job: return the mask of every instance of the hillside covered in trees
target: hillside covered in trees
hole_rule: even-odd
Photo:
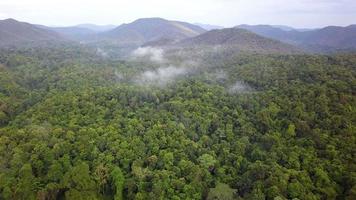
[[[80,46],[64,45],[50,48],[5,49],[0,51],[0,199],[71,199],[75,200],[106,199],[196,199],[221,200],[240,199],[269,200],[298,199],[302,200],[335,199],[356,199],[355,127],[356,121],[356,54],[331,55],[281,55],[237,54],[226,57],[203,57],[199,63],[172,56],[169,61],[158,51],[153,52],[149,60],[138,59],[119,61],[100,58],[95,51]]]

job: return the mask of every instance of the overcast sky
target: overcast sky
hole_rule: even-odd
[[[228,27],[240,24],[269,24],[288,25],[300,28],[308,28],[321,27],[329,25],[338,25],[345,26],[351,24],[356,24],[356,0],[124,0],[13,0],[0,0],[0,19],[11,18],[32,23],[40,24],[61,26],[74,25],[82,23],[111,24],[118,25],[122,23],[128,23],[138,18],[153,17],[161,17],[166,19],[205,23]]]

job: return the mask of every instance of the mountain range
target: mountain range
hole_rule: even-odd
[[[103,32],[111,30],[117,27],[116,25],[104,25],[88,24],[78,24],[80,25],[76,25],[76,27],[83,28],[85,28],[91,30],[95,32]]]
[[[304,29],[303,30],[293,29],[287,30],[282,28],[269,25],[240,25],[235,28],[242,28],[260,35],[266,37],[274,39],[297,46],[309,51],[314,52],[322,52],[350,50],[356,50],[356,25],[351,25],[346,27],[330,26],[324,28],[308,30]]]
[[[288,54],[301,52],[299,49],[291,45],[275,40],[267,38],[261,36],[246,30],[237,28],[228,28],[224,29],[217,29],[206,32],[198,36],[190,38],[185,39],[175,44],[175,46],[181,46],[187,48],[209,49],[215,48],[219,49],[223,51],[245,52],[266,53],[284,53]]]
[[[228,47],[228,49],[243,50],[255,52],[298,52],[302,49],[309,52],[320,53],[339,51],[352,51],[356,50],[356,25],[352,25],[344,27],[331,26],[319,29],[296,29],[287,26],[273,25],[240,25],[233,28],[224,28],[217,26],[202,24],[192,24],[185,22],[175,21],[158,18],[142,18],[134,21],[130,23],[117,26],[111,25],[107,25],[103,26],[91,24],[84,24],[68,27],[51,27],[40,25],[35,25],[24,22],[20,22],[13,19],[0,20],[0,46],[12,45],[31,42],[33,43],[46,41],[55,42],[61,42],[65,41],[85,43],[93,45],[102,44],[114,46],[118,48],[128,46],[132,49],[141,46],[170,46],[200,48],[212,47],[213,46]]]
[[[202,33],[206,32],[206,30],[196,25],[190,24],[185,22],[175,21],[166,20],[161,18],[147,18],[143,19],[139,19],[131,23],[121,25],[114,29],[109,31],[98,34],[100,40],[110,40],[119,43],[134,43],[140,45],[150,41],[153,41],[159,39],[164,38],[178,41],[187,38],[196,36]]]
[[[198,26],[199,26],[204,29],[208,31],[216,29],[222,29],[225,27],[221,26],[208,24],[198,23],[193,23]]]
[[[14,45],[34,42],[55,41],[60,41],[66,39],[62,35],[54,31],[41,28],[37,26],[28,23],[22,22],[17,21],[13,19],[8,19],[4,20],[0,20],[0,46]]]

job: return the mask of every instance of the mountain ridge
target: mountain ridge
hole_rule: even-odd
[[[17,21],[17,20],[10,18],[4,20],[0,20],[0,46],[4,46],[11,45],[29,43],[34,42],[38,42],[51,41],[49,42],[58,41],[62,41],[67,39],[53,31],[45,29],[29,23]]]
[[[225,48],[229,50],[236,51],[248,52],[267,53],[295,53],[300,52],[300,50],[291,45],[275,40],[263,37],[249,31],[243,29],[231,28],[226,28],[224,29],[212,30],[195,37],[185,39],[177,43],[176,45],[184,47],[202,48],[217,47]]]
[[[325,52],[341,50],[356,49],[356,25],[351,25],[343,27],[339,26],[328,26],[323,28],[310,30],[296,30],[296,29],[287,31],[270,25],[240,25],[235,28],[242,28],[250,31],[260,35],[266,37],[274,39],[287,43],[295,45],[310,51],[317,52]]]
[[[104,33],[99,34],[99,37],[110,40],[114,40],[128,43],[132,43],[141,44],[161,38],[167,38],[175,40],[179,40],[198,35],[206,31],[206,30],[198,26],[184,22],[176,21],[172,21],[160,18],[142,18],[132,22],[128,24],[123,24],[112,30]]]

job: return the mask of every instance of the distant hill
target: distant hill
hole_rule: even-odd
[[[20,22],[13,19],[7,19],[3,20],[0,20],[0,46],[4,46],[11,45],[28,43],[35,42],[42,42],[46,41],[50,42],[59,41],[65,40],[65,38],[59,34],[53,31],[38,27],[38,26],[23,22]]]
[[[114,29],[110,31],[99,34],[98,37],[102,40],[109,40],[114,41],[118,43],[125,44],[133,44],[140,45],[147,42],[157,40],[163,38],[177,41],[183,39],[196,36],[207,31],[198,26],[184,22],[175,21],[171,21],[160,18],[145,18],[143,19],[139,19],[131,23],[121,25]]]
[[[281,25],[270,25],[273,27],[278,28],[285,31],[289,31],[296,30],[295,28],[289,26]]]
[[[105,25],[85,24],[80,24],[80,25],[64,27],[50,27],[41,25],[37,25],[41,28],[54,31],[64,36],[73,40],[82,41],[89,41],[96,37],[98,33],[99,33],[111,30],[115,28],[117,26],[111,25]]]
[[[193,48],[208,49],[212,47],[217,47],[222,50],[237,51],[245,52],[268,53],[296,53],[300,52],[297,48],[291,45],[283,43],[279,41],[274,40],[263,37],[249,31],[243,29],[233,28],[226,28],[228,29],[215,30],[209,31],[193,38],[189,38],[177,43],[176,46],[186,47]]]
[[[350,49],[356,50],[356,25],[352,25],[345,27],[331,26],[316,30],[312,31],[304,32],[303,33],[301,44],[307,47],[317,48],[321,49],[325,48],[326,50],[330,49],[341,50],[352,50]]]
[[[159,39],[147,42],[140,46],[144,47],[148,46],[152,47],[156,47],[167,46],[172,45],[178,42],[179,41],[177,41],[173,39],[165,38],[161,38]]]
[[[246,51],[270,53],[275,53],[282,52],[287,53],[300,52],[300,50],[316,53],[327,53],[349,51],[356,51],[356,25],[352,25],[345,27],[331,26],[319,29],[296,29],[292,27],[280,25],[240,25],[234,28],[222,29],[223,27],[204,24],[192,24],[184,22],[167,20],[160,18],[142,18],[128,24],[123,24],[119,26],[109,25],[80,24],[80,25],[68,27],[49,27],[41,25],[35,25],[17,21],[13,19],[0,20],[0,46],[4,46],[19,44],[29,43],[69,41],[77,41],[88,44],[94,47],[105,49],[111,52],[122,52],[122,54],[127,54],[139,46],[175,47],[186,48],[218,47],[226,50],[237,51]]]
[[[240,25],[235,28],[239,28],[247,30],[262,36],[274,39],[291,44],[295,45],[299,44],[298,39],[299,38],[301,33],[300,32],[293,29],[291,30],[284,30],[279,27],[277,27],[269,25]]]
[[[269,25],[241,25],[236,27],[245,29],[260,35],[266,37],[282,41],[291,44],[296,45],[305,49],[316,52],[327,52],[349,50],[356,50],[356,25],[352,25],[345,27],[331,26],[319,29],[311,30],[284,30],[278,27],[274,27]]]
[[[93,31],[96,32],[103,32],[111,30],[117,27],[116,25],[104,25],[88,24],[78,24],[80,25],[76,25],[75,27],[88,29]]]
[[[77,41],[86,40],[91,37],[98,33],[90,29],[81,27],[74,26],[68,27],[49,27],[40,25],[40,27],[48,30],[56,32],[65,37],[69,39],[75,40]]]
[[[225,27],[214,25],[207,24],[197,23],[193,23],[198,26],[199,26],[204,29],[208,31],[216,29],[222,29]]]

